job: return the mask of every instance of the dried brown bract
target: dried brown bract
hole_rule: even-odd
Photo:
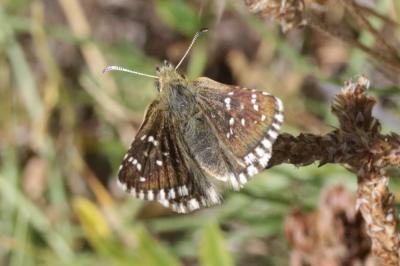
[[[370,254],[370,242],[363,228],[365,224],[360,213],[355,210],[356,196],[342,186],[336,187],[328,187],[323,190],[319,205],[319,209],[312,213],[304,213],[298,210],[294,210],[287,218],[285,224],[285,230],[286,236],[292,248],[290,261],[290,265],[294,266],[301,265],[323,265],[330,265],[334,266],[349,265],[366,265],[367,261],[371,263],[373,259]]]
[[[303,0],[246,0],[246,4],[251,12],[254,13],[259,14],[263,17],[269,17],[273,19],[278,21],[282,27],[283,31],[287,31],[287,30],[306,24],[303,15],[305,6]]]
[[[360,211],[366,224],[366,231],[371,239],[373,253],[382,259],[385,265],[399,265],[400,240],[396,228],[398,220],[392,205],[394,197],[388,188],[389,179],[386,168],[390,166],[399,167],[400,153],[400,138],[397,134],[385,135],[381,134],[379,121],[371,115],[375,100],[366,94],[369,86],[369,80],[362,76],[355,83],[347,82],[341,92],[336,98],[333,104],[332,111],[338,118],[340,125],[339,129],[335,130],[324,136],[318,136],[310,134],[302,134],[297,137],[286,134],[282,134],[275,143],[273,156],[269,166],[285,162],[298,165],[306,165],[320,160],[320,164],[329,163],[338,163],[343,165],[348,169],[356,174],[358,178],[357,202],[356,206]]]

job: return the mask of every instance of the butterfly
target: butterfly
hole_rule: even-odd
[[[156,86],[159,93],[157,97],[148,107],[143,121],[120,166],[117,180],[120,187],[133,196],[143,200],[156,201],[178,213],[186,213],[199,209],[219,204],[223,201],[220,192],[221,188],[227,185],[237,192],[255,175],[267,166],[272,153],[272,145],[278,136],[283,120],[283,104],[280,99],[268,93],[219,83],[206,77],[201,77],[195,80],[189,80],[182,75],[177,70],[197,38],[206,29],[198,32],[183,57],[176,67],[166,61],[158,68],[155,76],[141,73],[117,66],[109,66],[104,71],[117,70],[156,78]]]

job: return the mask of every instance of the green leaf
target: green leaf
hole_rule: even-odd
[[[170,26],[174,29],[187,36],[192,36],[200,27],[200,22],[199,18],[195,12],[188,4],[181,0],[157,0],[157,6],[156,4],[157,11],[164,21]]]
[[[400,1],[394,0],[392,0],[392,2],[394,7],[395,15],[396,13],[397,22],[400,22]],[[397,35],[400,36],[400,30],[397,26]]]
[[[181,265],[177,258],[176,258],[164,247],[158,242],[151,238],[151,237],[145,229],[139,229],[138,232],[138,237],[140,242],[139,245],[138,256],[142,259],[144,263],[143,265],[152,266],[162,266],[166,265],[171,266],[177,266]]]
[[[198,41],[196,45],[193,49],[188,66],[187,75],[190,79],[195,79],[202,75],[206,66],[207,60],[207,47],[205,44],[205,40],[203,39],[199,41]],[[201,36],[204,37],[206,36]]]
[[[74,200],[73,204],[75,212],[77,215],[90,242],[91,241],[95,241],[95,239],[106,239],[111,237],[111,231],[108,226],[107,222],[100,211],[96,205],[87,199],[78,197]]]
[[[66,239],[56,227],[52,225],[46,215],[32,202],[23,193],[23,192],[16,187],[10,182],[9,178],[0,174],[0,194],[3,200],[8,204],[19,210],[19,215],[23,215],[25,220],[29,221],[32,226],[41,233],[61,261],[67,261],[74,258],[74,253]]]
[[[233,265],[232,256],[229,254],[225,245],[223,236],[221,231],[218,225],[214,223],[210,223],[205,226],[203,231],[201,247],[200,248],[200,257],[201,265],[206,266],[229,266]]]

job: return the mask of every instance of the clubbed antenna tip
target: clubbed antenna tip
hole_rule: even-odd
[[[208,28],[203,28],[196,32],[196,33],[193,38],[188,48],[185,53],[182,57],[178,64],[176,65],[175,70],[178,69],[178,68],[182,63],[190,51],[195,42],[200,35],[201,34],[207,32],[208,32]]]
[[[112,66],[108,66],[103,69],[102,73],[105,73],[111,71],[120,71],[129,73],[143,76],[153,78],[159,79],[159,77],[157,76],[147,74],[139,72],[132,70],[119,66],[111,65]]]

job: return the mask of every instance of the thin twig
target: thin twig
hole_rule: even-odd
[[[391,25],[395,27],[396,27],[400,26],[400,24],[390,18],[387,17],[366,6],[358,4],[359,3],[354,2],[354,7],[355,5],[357,9],[361,10],[365,14],[374,16]]]
[[[388,43],[385,39],[371,24],[363,15],[362,12],[359,12],[358,8],[353,1],[343,0],[341,0],[341,2],[345,7],[350,14],[355,18],[358,24],[362,27],[363,27],[373,35],[378,43],[384,47],[387,51],[391,53],[391,56],[396,57],[394,58],[399,59],[398,54],[395,48]]]
[[[389,50],[392,54],[387,55],[371,48],[363,44],[357,40],[344,34],[336,27],[330,26],[322,19],[318,17],[312,8],[307,8],[303,0],[244,0],[245,3],[250,11],[263,17],[271,18],[280,23],[284,31],[304,25],[307,25],[314,29],[324,33],[341,41],[357,48],[363,51],[378,62],[382,63],[394,70],[400,73],[400,59],[395,49],[388,44],[380,34],[369,23],[365,18],[353,9],[352,15],[354,15],[356,19],[361,20],[362,25],[375,36],[379,42]],[[341,0],[346,2],[346,6],[349,5],[346,0]]]
[[[347,36],[341,32],[336,28],[331,27],[326,24],[319,19],[311,13],[307,13],[305,17],[308,26],[323,33],[342,41],[343,42],[355,47],[363,51],[377,61],[381,62],[395,70],[400,71],[400,60],[393,60],[392,57],[387,57],[382,53],[378,52],[367,46],[361,43],[357,40],[353,38]]]

